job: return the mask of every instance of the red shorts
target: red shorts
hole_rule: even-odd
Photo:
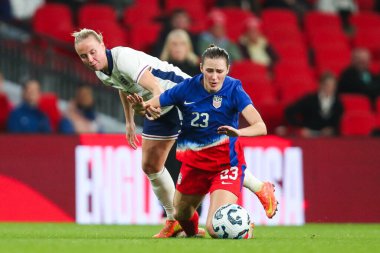
[[[233,167],[220,171],[211,171],[203,170],[191,167],[185,164],[182,164],[176,187],[177,190],[183,194],[194,195],[204,195],[210,192],[211,193],[216,190],[220,189],[230,191],[238,197],[240,196],[242,186],[244,178],[244,171],[242,167]]]

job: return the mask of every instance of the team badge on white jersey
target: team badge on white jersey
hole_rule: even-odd
[[[214,95],[213,100],[213,106],[217,109],[221,106],[222,100],[222,96],[220,96]]]

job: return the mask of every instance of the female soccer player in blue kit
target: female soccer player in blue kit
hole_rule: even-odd
[[[258,136],[267,134],[266,126],[260,115],[254,107],[250,98],[243,89],[240,81],[227,76],[229,69],[229,55],[224,49],[211,45],[203,54],[200,68],[202,73],[190,79],[184,81],[170,89],[146,102],[147,111],[150,107],[157,108],[163,106],[176,105],[183,114],[182,131],[179,135],[177,149],[177,159],[182,162],[181,172],[177,183],[174,201],[175,212],[174,216],[178,221],[188,236],[198,235],[198,216],[196,209],[206,194],[210,191],[210,204],[206,224],[207,231],[212,237],[217,238],[212,227],[212,216],[220,206],[230,203],[236,203],[241,192],[244,178],[244,173],[246,166],[243,151],[239,142],[238,136]],[[250,125],[246,128],[238,129],[238,122],[240,112]],[[153,119],[160,117],[156,112],[151,111]],[[137,97],[129,99],[133,101]]]

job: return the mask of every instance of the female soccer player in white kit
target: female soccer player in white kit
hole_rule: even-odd
[[[103,41],[102,35],[90,29],[82,29],[73,33],[75,50],[86,67],[94,71],[99,79],[107,86],[113,87],[119,90],[119,95],[122,102],[126,120],[126,137],[131,147],[137,149],[137,141],[134,117],[134,111],[145,115],[144,107],[134,106],[127,101],[127,96],[131,94],[138,94],[146,101],[190,77],[178,68],[159,59],[127,47],[116,47],[111,50],[107,49]],[[156,120],[144,120],[142,139],[142,169],[149,179],[155,194],[166,211],[167,219],[165,227],[153,237],[160,238],[172,237],[182,230],[178,223],[173,216],[174,211],[173,202],[175,188],[173,180],[164,166],[165,161],[171,148],[174,144],[180,130],[180,120],[177,108],[173,107],[164,107],[161,112],[161,117]],[[269,218],[273,217],[276,212],[277,201],[275,200],[273,184],[266,182],[262,182],[248,173],[244,181],[244,185],[258,196]],[[276,205],[269,205],[269,203],[276,203]]]

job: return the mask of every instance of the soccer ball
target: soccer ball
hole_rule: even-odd
[[[239,205],[235,204],[226,204],[217,209],[217,210],[213,216],[212,221],[212,225],[215,232],[219,238],[240,239],[246,238],[249,231],[250,225],[250,217],[248,213],[244,208]]]

